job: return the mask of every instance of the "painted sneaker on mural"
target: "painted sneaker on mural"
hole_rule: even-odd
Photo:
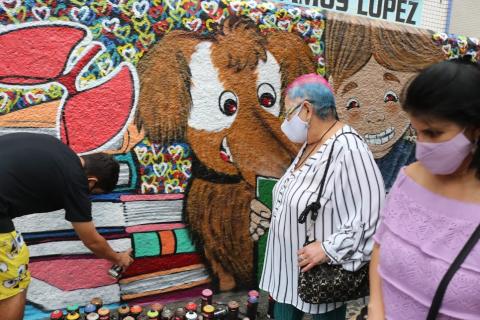
[[[114,149],[120,144],[128,125],[132,121],[137,102],[138,92],[138,80],[136,70],[132,64],[123,62],[105,77],[89,82],[84,86],[80,86],[80,77],[106,48],[102,43],[93,41],[90,30],[81,24],[55,21],[57,22],[30,22],[0,29],[0,89],[17,89],[46,88],[57,82],[63,89],[63,95],[56,105],[55,119],[50,119],[51,115],[52,103],[48,104],[48,108],[33,107],[29,110],[20,110],[21,114],[16,115],[17,111],[0,116],[0,134],[12,132],[30,131],[53,134],[71,147],[75,152],[82,154]],[[83,48],[79,55],[72,54],[79,48]],[[48,127],[50,122],[55,124],[53,128]]]

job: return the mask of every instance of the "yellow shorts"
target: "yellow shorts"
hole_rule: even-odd
[[[13,231],[9,233],[0,233],[0,300],[3,300],[18,294],[26,289],[30,282],[30,272],[28,271],[29,255],[29,251],[20,233]]]

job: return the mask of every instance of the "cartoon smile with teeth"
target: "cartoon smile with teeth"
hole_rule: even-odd
[[[334,88],[338,113],[341,119],[356,129],[366,140],[381,170],[387,189],[392,185],[400,168],[414,160],[414,145],[409,138],[410,130],[408,115],[402,110],[400,101],[402,89],[412,76],[429,65],[445,59],[443,52],[432,42],[432,34],[427,30],[358,17],[329,13],[325,39],[326,53],[326,64],[330,82]]]
[[[146,136],[154,142],[167,143],[177,140],[186,140],[194,153],[193,174],[186,196],[185,219],[192,232],[218,286],[222,290],[229,290],[237,287],[250,288],[255,286],[254,257],[254,243],[249,235],[250,217],[250,201],[255,199],[256,176],[280,177],[290,164],[299,147],[289,142],[280,129],[281,121],[279,117],[283,109],[282,90],[299,75],[315,71],[314,58],[310,49],[299,35],[287,32],[275,31],[262,35],[255,24],[250,19],[233,16],[226,19],[215,34],[209,37],[201,36],[193,32],[171,31],[141,59],[138,67],[141,85],[137,122],[145,131]]]

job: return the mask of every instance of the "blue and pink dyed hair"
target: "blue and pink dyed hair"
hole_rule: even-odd
[[[285,93],[290,99],[299,99],[308,100],[313,105],[315,113],[321,118],[324,119],[330,115],[337,116],[333,91],[330,85],[326,79],[318,74],[311,73],[300,76],[296,79],[286,88]]]

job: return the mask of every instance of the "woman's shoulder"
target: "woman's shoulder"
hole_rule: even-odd
[[[345,152],[349,151],[352,152],[356,151],[365,152],[370,152],[368,146],[364,140],[358,132],[352,127],[346,124],[344,124],[342,128],[335,134],[335,144],[339,146],[334,147]]]

